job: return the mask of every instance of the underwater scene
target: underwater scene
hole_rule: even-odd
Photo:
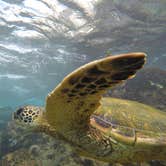
[[[117,166],[166,166],[166,0],[0,0],[0,166]]]

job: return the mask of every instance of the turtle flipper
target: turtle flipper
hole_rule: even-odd
[[[46,117],[48,121],[51,125],[56,127],[59,132],[64,132],[74,130],[88,129],[87,128],[90,120],[90,116],[97,108],[100,104],[100,100],[103,94],[110,88],[125,80],[134,76],[137,70],[141,68],[145,62],[145,53],[127,53],[129,54],[124,54],[113,56],[108,57],[98,60],[94,61],[83,66],[74,71],[70,74],[64,78],[64,79],[48,96],[46,102]]]

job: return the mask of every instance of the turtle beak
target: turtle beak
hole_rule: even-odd
[[[16,112],[13,112],[12,115],[12,120],[16,120],[17,119],[17,115]]]
[[[13,112],[12,115],[12,121],[14,121],[16,123],[20,123],[20,120],[18,116],[17,112]]]

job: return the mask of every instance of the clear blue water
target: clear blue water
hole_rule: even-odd
[[[39,105],[43,106],[45,103],[45,98],[50,91],[69,73],[78,67],[92,60],[98,59],[105,56],[107,52],[114,54],[129,52],[142,51],[148,53],[148,58],[146,66],[151,67],[155,67],[166,70],[166,1],[164,0],[111,0],[70,0],[72,1],[64,0],[0,0],[0,108],[10,107],[12,110],[22,105],[29,104]]]

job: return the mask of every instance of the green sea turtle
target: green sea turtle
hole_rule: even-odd
[[[116,162],[121,163],[138,162],[157,159],[166,160],[166,113],[146,105],[137,102],[101,96],[110,88],[134,76],[137,70],[141,69],[145,62],[146,57],[145,53],[138,52],[136,53],[129,53],[106,57],[86,64],[74,71],[64,78],[60,84],[47,96],[45,108],[33,106],[25,106],[18,109],[13,116],[14,120],[20,124],[27,127],[30,131],[42,131],[53,136],[58,135],[60,139],[63,139],[70,143],[79,155],[103,161],[112,163]]]

